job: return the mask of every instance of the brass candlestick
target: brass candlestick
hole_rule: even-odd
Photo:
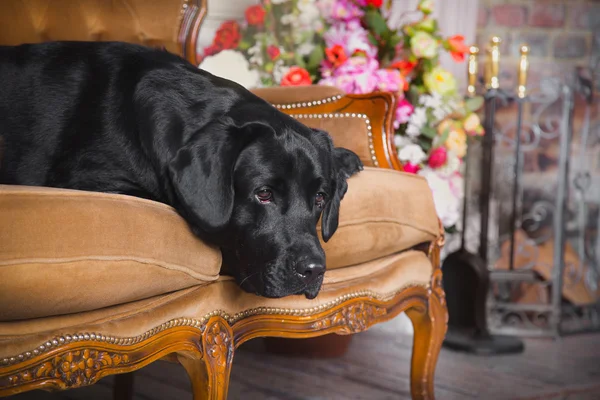
[[[520,59],[518,73],[518,83],[517,96],[520,98],[525,98],[527,94],[526,86],[527,82],[527,75],[529,67],[528,55],[529,53],[529,48],[527,44],[523,44],[520,49]]]
[[[486,87],[489,89],[499,89],[499,74],[500,52],[499,45],[500,47],[501,39],[497,36],[491,37],[490,45],[488,49],[488,55],[489,53],[488,62],[486,65]]]
[[[476,46],[471,46],[469,50],[468,69],[468,78],[467,97],[474,97],[476,94],[476,85],[478,70],[478,60],[479,48]]]

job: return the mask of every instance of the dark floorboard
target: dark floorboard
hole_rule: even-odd
[[[235,354],[229,396],[233,400],[287,400],[410,399],[409,379],[412,336],[398,333],[393,321],[374,327],[367,332],[356,335],[347,354],[343,358],[322,360],[290,358],[264,353],[262,341],[256,340],[246,343]],[[439,400],[485,399],[560,400],[600,400],[600,333],[566,337],[560,340],[542,339],[527,339],[525,354],[489,357],[474,356],[443,350],[440,356],[436,376],[436,395]],[[183,400],[192,399],[187,375],[180,365],[163,362],[157,362],[135,373],[135,400]],[[111,398],[114,379],[110,376],[93,386],[59,393],[33,392],[11,397],[14,400],[98,400]]]

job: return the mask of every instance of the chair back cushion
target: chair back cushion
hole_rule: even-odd
[[[12,45],[60,40],[85,41],[120,41],[145,45],[151,47],[164,48],[173,53],[181,55],[191,61],[196,63],[195,48],[199,28],[206,11],[206,0],[1,0],[0,17],[0,45]],[[195,37],[190,37],[193,32]]]

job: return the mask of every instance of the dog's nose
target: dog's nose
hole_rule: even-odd
[[[313,263],[307,264],[301,263],[296,265],[295,269],[305,283],[308,284],[312,282],[325,272],[325,266],[321,264]]]

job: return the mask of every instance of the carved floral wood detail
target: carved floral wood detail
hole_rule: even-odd
[[[311,328],[317,330],[323,330],[335,327],[340,327],[335,333],[343,333],[348,334],[361,332],[373,325],[381,317],[387,314],[387,310],[383,307],[379,307],[374,305],[363,302],[355,304],[351,304],[343,307],[338,311],[326,317],[319,320],[312,324]]]
[[[8,376],[8,383],[13,386],[25,383],[31,383],[37,381],[42,381],[48,379],[57,379],[64,383],[65,387],[77,387],[91,384],[97,382],[99,371],[125,366],[129,363],[129,356],[125,353],[101,351],[91,349],[84,349],[82,350],[68,351],[23,370],[16,374]]]

